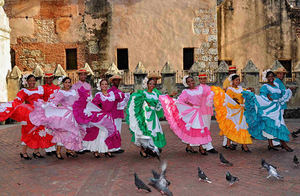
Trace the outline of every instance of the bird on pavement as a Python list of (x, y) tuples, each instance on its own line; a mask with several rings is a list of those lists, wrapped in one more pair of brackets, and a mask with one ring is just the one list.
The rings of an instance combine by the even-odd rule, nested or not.
[(221, 152), (219, 156), (221, 163), (222, 164), (230, 166), (233, 166), (233, 164), (224, 158), (223, 154)]
[(212, 183), (208, 177), (206, 175), (200, 168), (199, 166), (198, 168), (198, 174), (199, 180), (202, 180), (209, 183)]
[(299, 165), (299, 161), (296, 155), (294, 155), (293, 162), (295, 165), (295, 167), (298, 167)]
[(232, 175), (227, 171), (226, 174), (226, 180), (229, 182), (230, 186), (239, 181), (239, 178)]
[(151, 192), (151, 189), (140, 179), (138, 177), (136, 173), (134, 173), (135, 181), (135, 186), (136, 186), (138, 190), (145, 190), (149, 192)]
[(268, 174), (267, 178), (274, 177), (277, 179), (283, 179), (283, 176), (279, 175), (278, 170), (277, 172), (277, 167), (274, 166), (268, 163), (267, 163), (263, 158), (261, 163), (263, 168), (265, 168), (268, 172), (269, 176)]

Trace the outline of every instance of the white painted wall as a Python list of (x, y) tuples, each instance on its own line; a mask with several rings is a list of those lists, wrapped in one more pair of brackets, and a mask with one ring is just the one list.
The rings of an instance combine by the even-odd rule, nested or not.
[(10, 47), (10, 31), (9, 22), (8, 18), (5, 13), (2, 6), (3, 6), (4, 2), (3, 0), (0, 0), (0, 102), (6, 102), (7, 100), (7, 90), (6, 77), (9, 70), (11, 70), (11, 66)]

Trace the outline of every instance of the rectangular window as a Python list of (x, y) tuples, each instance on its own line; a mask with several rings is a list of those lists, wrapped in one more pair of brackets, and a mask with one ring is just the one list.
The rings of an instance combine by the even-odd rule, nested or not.
[(185, 70), (189, 70), (192, 66), (194, 63), (194, 48), (183, 48), (183, 69)]
[(221, 62), (224, 61), (225, 61), (228, 66), (232, 65), (232, 61), (230, 60), (218, 60), (218, 64), (219, 66)]
[(128, 49), (126, 48), (124, 49), (117, 49), (117, 66), (119, 70), (127, 70), (129, 69), (128, 56)]
[(287, 71), (286, 77), (288, 78), (292, 78), (292, 65), (291, 60), (279, 60), (279, 61)]
[(77, 50), (76, 48), (74, 49), (66, 49), (66, 69), (69, 70), (76, 70), (77, 68)]

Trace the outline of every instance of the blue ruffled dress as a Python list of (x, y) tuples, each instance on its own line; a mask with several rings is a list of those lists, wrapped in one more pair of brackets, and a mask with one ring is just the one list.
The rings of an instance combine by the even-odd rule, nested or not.
[[(260, 95), (255, 95), (253, 92), (243, 91), (242, 94), (245, 100), (245, 115), (249, 128), (248, 130), (252, 137), (259, 140), (274, 139), (282, 140), (288, 142), (290, 133), (285, 124), (283, 116), (283, 113), (286, 102), (291, 98), (292, 94), (290, 89), (283, 90), (277, 85), (264, 84), (260, 90)], [(272, 98), (272, 102), (268, 98), (268, 94)]]

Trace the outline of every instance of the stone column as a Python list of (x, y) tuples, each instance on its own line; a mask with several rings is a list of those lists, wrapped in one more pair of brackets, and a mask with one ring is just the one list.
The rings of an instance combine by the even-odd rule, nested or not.
[(176, 81), (176, 73), (173, 69), (171, 64), (168, 61), (164, 66), (162, 70), (161, 69), (162, 81), (162, 92), (165, 94), (174, 94), (172, 93), (177, 92)]
[(143, 81), (147, 75), (147, 72), (145, 68), (141, 62), (139, 62), (136, 67), (134, 73), (134, 91), (143, 89), (142, 85)]
[(1, 69), (0, 76), (0, 102), (7, 102), (8, 100), (8, 94), (7, 87), (6, 78), (8, 74), (11, 69), (10, 45), (10, 33), (9, 20), (4, 11), (2, 6), (4, 5), (4, 0), (0, 0), (0, 60), (1, 58), (0, 67), (0, 71)]
[(221, 62), (217, 70), (216, 69), (217, 76), (217, 80), (216, 78), (217, 82), (216, 80), (218, 86), (222, 86), (225, 79), (227, 78), (228, 74), (228, 66), (226, 62), (225, 61), (221, 61)]
[(243, 78), (244, 87), (250, 87), (254, 88), (257, 93), (259, 88), (260, 87), (259, 80), (259, 71), (257, 67), (255, 65), (251, 60), (249, 60), (244, 68), (241, 70)]

